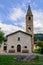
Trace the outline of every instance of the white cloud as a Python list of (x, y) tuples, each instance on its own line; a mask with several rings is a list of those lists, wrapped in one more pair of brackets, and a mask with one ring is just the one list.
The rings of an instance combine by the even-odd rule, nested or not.
[[(2, 20), (0, 20), (0, 26), (5, 33), (8, 34), (18, 30), (24, 30), (25, 32), (26, 28), (25, 19), (24, 21), (20, 18), (24, 18), (25, 16), (25, 12), (20, 8), (13, 8), (10, 13), (8, 17), (9, 19), (13, 21), (17, 21), (17, 19), (21, 19), (21, 22), (17, 23), (18, 22), (14, 22), (15, 25), (11, 25), (10, 23), (10, 25), (4, 24), (3, 25)], [(43, 11), (35, 10), (33, 10), (33, 16), (34, 20), (33, 18), (34, 28), (34, 32), (36, 33), (41, 32), (39, 33), (43, 33)], [(22, 26), (23, 27), (19, 27), (18, 24)]]
[(3, 20), (0, 20), (0, 24), (2, 21)]
[(43, 33), (43, 11), (37, 11), (39, 10), (35, 11), (34, 9), (33, 14), (34, 22), (33, 20), (34, 24), (34, 32), (36, 33), (40, 32), (38, 33)]
[(23, 30), (23, 29), (17, 26), (4, 24), (2, 23), (0, 23), (0, 26), (2, 30), (5, 34), (9, 34), (18, 30)]
[(22, 6), (22, 7), (26, 7), (26, 5), (23, 1)]
[(22, 24), (21, 25), (24, 31), (26, 31), (26, 25), (25, 21), (20, 23)]
[(9, 11), (11, 11), (9, 15), (8, 16), (9, 19), (15, 21), (17, 21), (17, 19), (20, 19), (25, 16), (25, 14), (22, 10), (21, 8), (13, 8)]
[(25, 31), (26, 27), (25, 19), (24, 21), (16, 22), (14, 22), (14, 25), (20, 27)]
[[(39, 33), (43, 33), (43, 11), (35, 10), (33, 10), (33, 16), (34, 20), (33, 18), (34, 28), (34, 32), (36, 33), (41, 32)], [(16, 21), (18, 18), (21, 19), (22, 16), (24, 19), (25, 14), (24, 16), (25, 13), (19, 8), (14, 8), (13, 12), (11, 12), (10, 16), (9, 16), (11, 20), (12, 20)], [(25, 20), (23, 21), (21, 20), (23, 22), (16, 23), (18, 22), (14, 23), (17, 27), (18, 24), (22, 26), (21, 28), (24, 30), (26, 30), (25, 24)]]

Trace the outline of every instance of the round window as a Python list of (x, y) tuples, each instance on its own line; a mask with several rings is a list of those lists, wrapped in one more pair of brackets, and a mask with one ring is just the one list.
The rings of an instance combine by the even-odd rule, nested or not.
[(14, 46), (11, 46), (11, 48), (14, 48)]
[(24, 48), (27, 48), (27, 46), (24, 46)]

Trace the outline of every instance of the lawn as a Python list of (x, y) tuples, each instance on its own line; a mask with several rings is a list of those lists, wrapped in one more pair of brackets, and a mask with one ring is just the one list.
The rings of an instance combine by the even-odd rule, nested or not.
[(29, 62), (17, 62), (12, 59), (16, 57), (17, 56), (12, 56), (8, 55), (10, 56), (0, 56), (0, 65), (43, 65), (43, 56), (41, 56), (37, 59), (36, 57), (36, 60)]

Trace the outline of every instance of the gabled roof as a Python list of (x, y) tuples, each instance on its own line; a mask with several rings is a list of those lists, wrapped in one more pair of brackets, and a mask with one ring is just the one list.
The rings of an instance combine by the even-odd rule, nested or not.
[(19, 30), (17, 31), (7, 35), (7, 37), (11, 35), (15, 34), (19, 32), (24, 33), (24, 34), (32, 36), (33, 35), (29, 34), (26, 32)]

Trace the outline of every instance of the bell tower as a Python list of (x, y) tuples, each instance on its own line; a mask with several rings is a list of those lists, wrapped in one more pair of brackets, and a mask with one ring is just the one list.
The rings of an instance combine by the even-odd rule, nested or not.
[(32, 35), (32, 51), (34, 47), (34, 38), (33, 27), (33, 16), (30, 6), (28, 6), (28, 8), (26, 16), (26, 32)]

